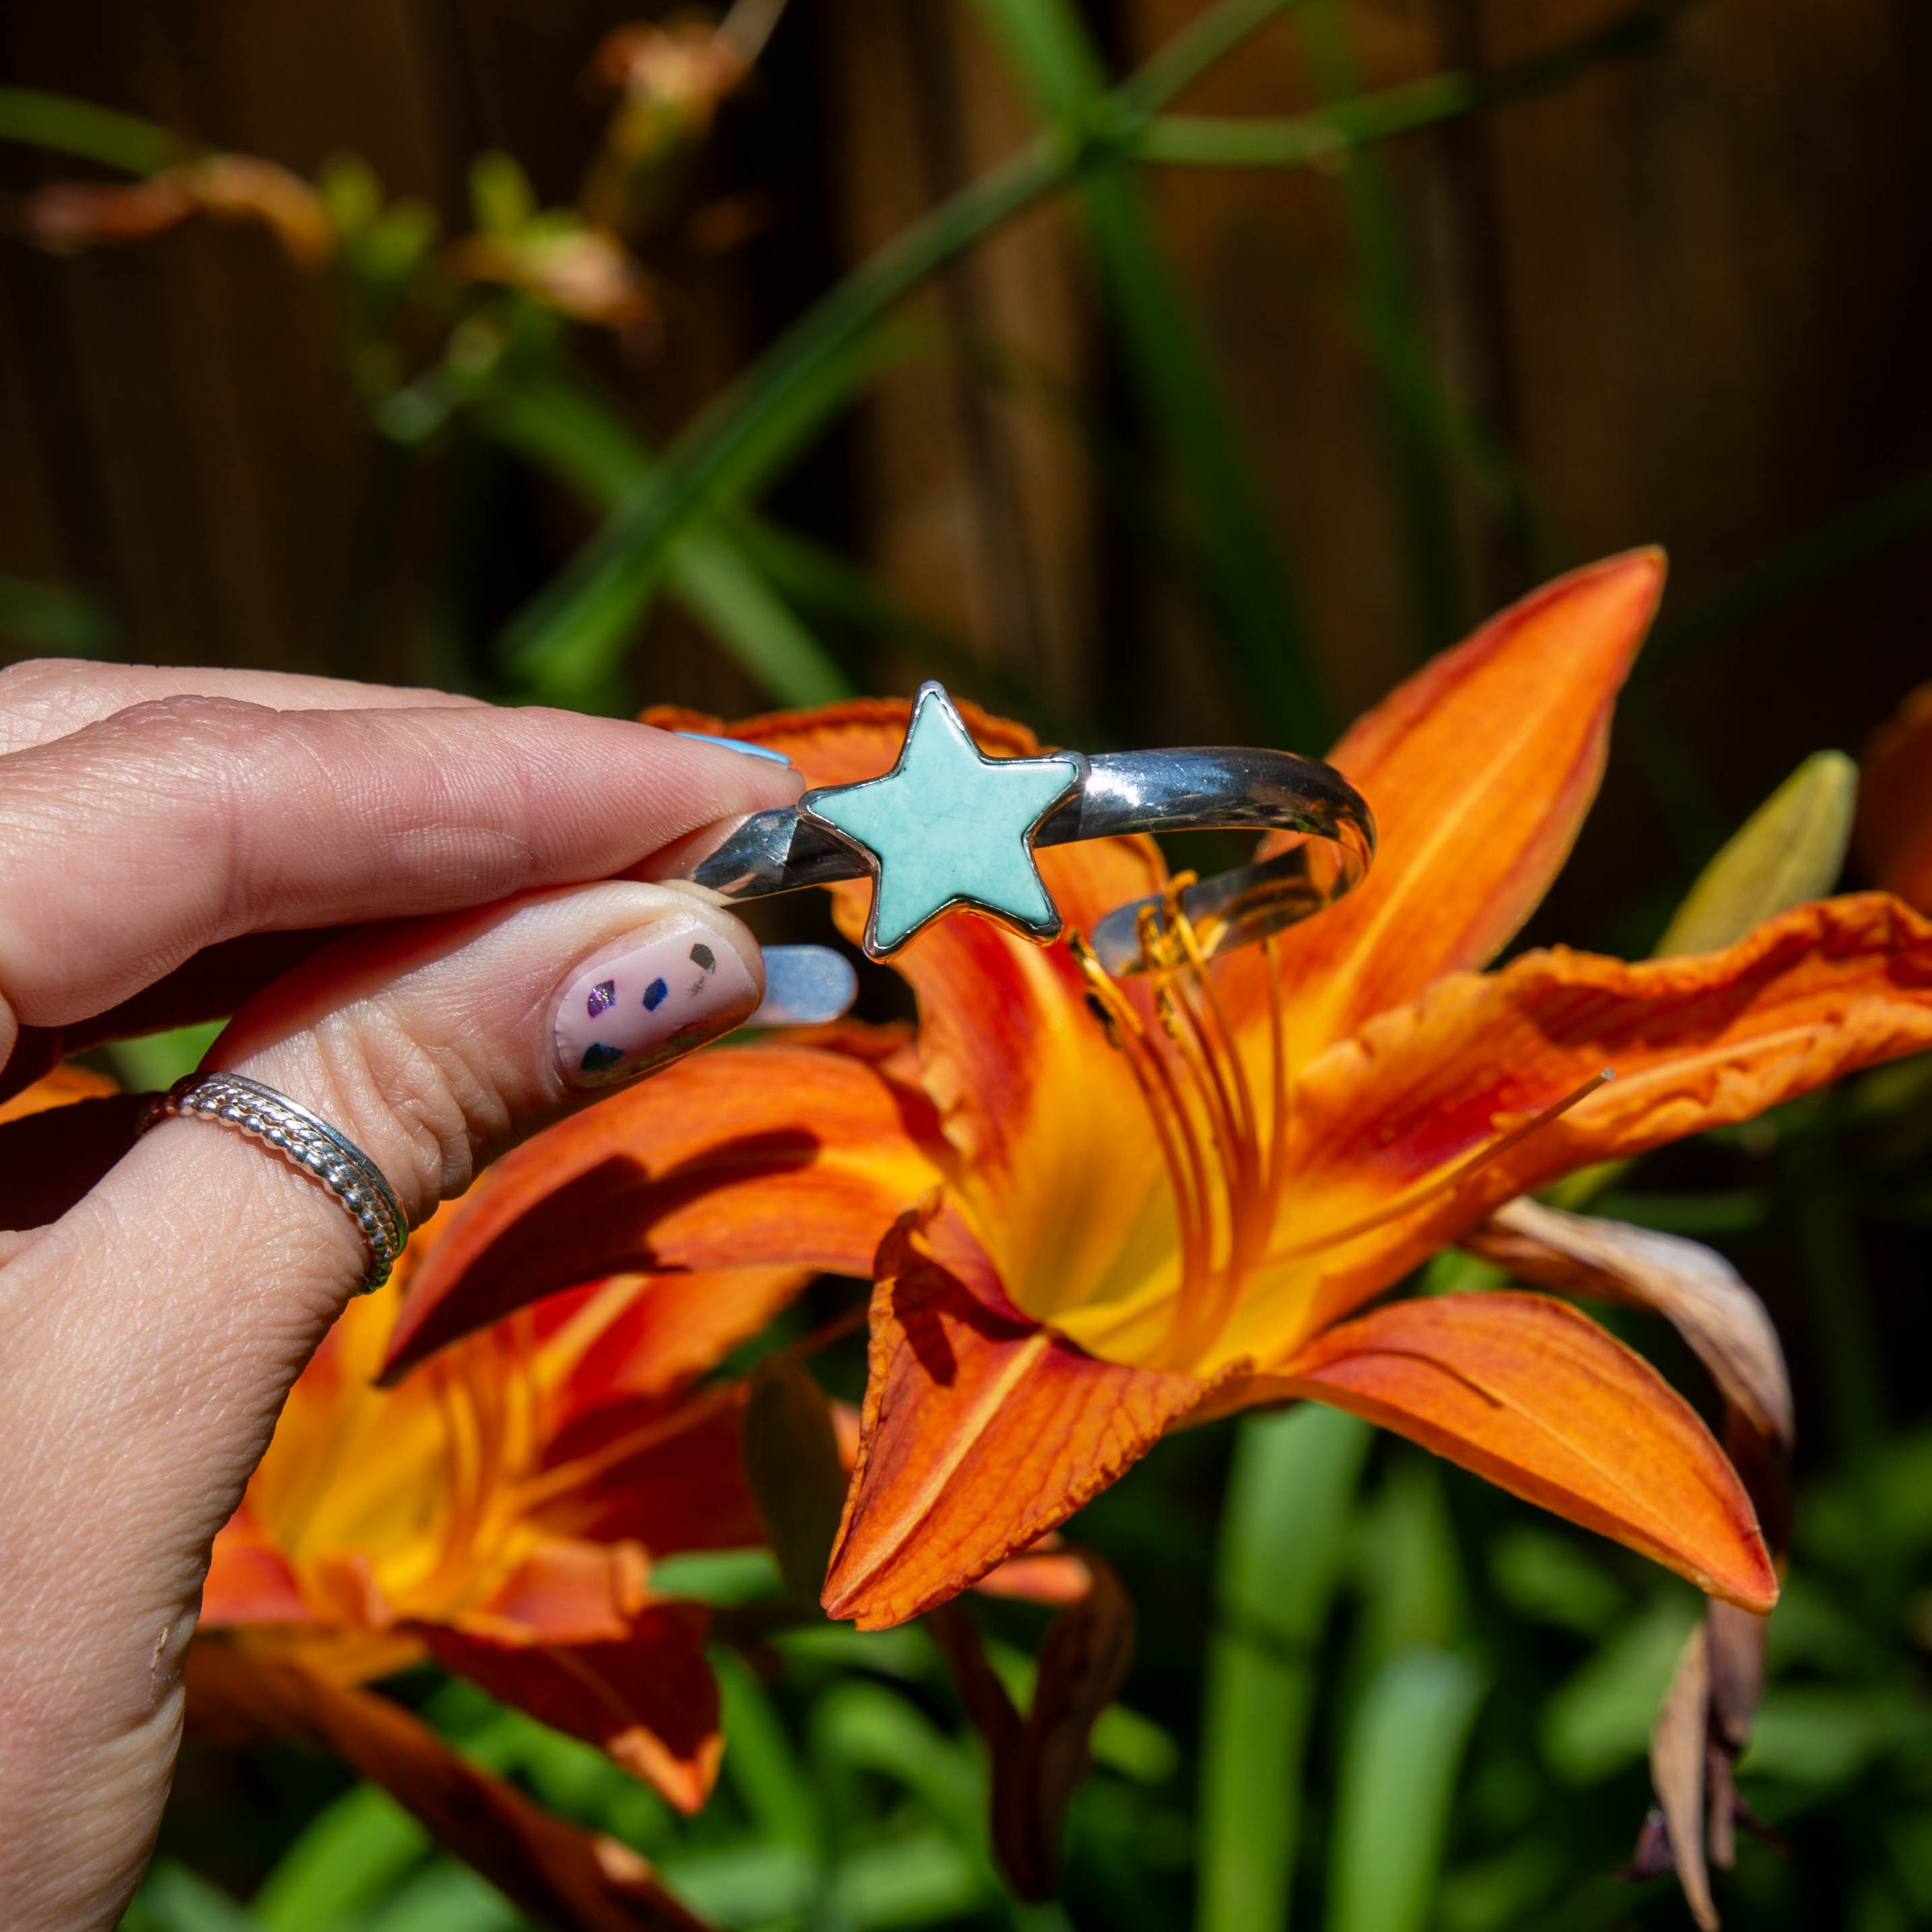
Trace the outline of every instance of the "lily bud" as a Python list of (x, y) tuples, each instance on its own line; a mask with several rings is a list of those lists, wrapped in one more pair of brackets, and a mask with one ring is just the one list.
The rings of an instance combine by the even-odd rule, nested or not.
[(1821, 751), (1807, 758), (1752, 815), (1704, 869), (1678, 907), (1653, 956), (1662, 957), (1715, 952), (1735, 943), (1765, 919), (1831, 891), (1843, 865), (1857, 803), (1858, 770), (1852, 759), (1838, 751)]

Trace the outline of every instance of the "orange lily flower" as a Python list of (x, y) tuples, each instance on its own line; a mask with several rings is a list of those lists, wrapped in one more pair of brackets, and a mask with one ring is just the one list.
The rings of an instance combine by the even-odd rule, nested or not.
[(1860, 857), (1878, 884), (1922, 910), (1932, 910), (1932, 683), (1911, 691), (1892, 719), (1872, 734), (1862, 762), (1856, 841)]
[[(1860, 1066), (1932, 1044), (1932, 925), (1877, 894), (1800, 906), (1724, 952), (1636, 964), (1553, 948), (1484, 973), (1561, 866), (1600, 782), (1613, 701), (1662, 592), (1662, 557), (1640, 551), (1546, 586), (1426, 667), (1352, 728), (1331, 755), (1377, 813), (1381, 853), (1366, 883), (1340, 906), (1269, 943), (1204, 965), (1184, 934), (1149, 973), (1117, 984), (1073, 944), (1041, 949), (971, 916), (939, 921), (896, 960), (919, 999), (917, 1046), (848, 1028), (828, 1040), (709, 1051), (528, 1144), (485, 1176), (457, 1229), (421, 1268), (392, 1340), (391, 1373), (531, 1298), (615, 1269), (793, 1265), (874, 1278), (869, 1382), (854, 1480), (824, 1592), (832, 1614), (888, 1626), (939, 1604), (1065, 1518), (1173, 1428), (1251, 1404), (1309, 1397), (1352, 1410), (1682, 1573), (1716, 1596), (1761, 1612), (1777, 1580), (1745, 1488), (1694, 1410), (1644, 1360), (1565, 1301), (1512, 1290), (1371, 1304), (1436, 1250), (1476, 1234), (1495, 1209), (1573, 1170), (1752, 1115)], [(903, 704), (852, 703), (730, 727), (791, 757), (811, 785), (844, 782), (890, 767), (904, 726)], [(1155, 848), (1125, 838), (1042, 851), (1041, 872), (1075, 931), (1166, 883)], [(1020, 727), (975, 718), (990, 753), (1034, 750)], [(864, 886), (836, 890), (844, 931), (863, 921)]]
[(200, 1628), (226, 1631), (260, 1665), (297, 1667), (329, 1684), (354, 1685), (429, 1656), (550, 1724), (598, 1744), (686, 1812), (704, 1802), (722, 1753), (716, 1687), (704, 1653), (709, 1614), (702, 1604), (659, 1596), (650, 1587), (651, 1560), (680, 1550), (758, 1545), (765, 1537), (741, 1472), (739, 1385), (691, 1393), (694, 1380), (795, 1292), (796, 1269), (755, 1269), (651, 1285), (635, 1277), (596, 1282), (475, 1334), (386, 1389), (374, 1385), (410, 1269), (421, 1265), (460, 1208), (433, 1221), (387, 1287), (351, 1304), (292, 1389), (264, 1459), (214, 1546)]

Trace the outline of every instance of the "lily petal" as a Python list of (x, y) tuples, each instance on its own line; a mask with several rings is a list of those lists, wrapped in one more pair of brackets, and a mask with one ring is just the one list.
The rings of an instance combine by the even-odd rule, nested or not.
[(712, 1368), (739, 1342), (762, 1330), (811, 1278), (812, 1271), (793, 1268), (745, 1268), (677, 1274), (619, 1276), (550, 1296), (522, 1314), (529, 1331), (518, 1339), (521, 1359), (543, 1397), (546, 1429), (555, 1435), (576, 1419), (632, 1398), (661, 1396), (677, 1391)]
[(513, 1645), (432, 1626), (421, 1631), (432, 1653), (448, 1668), (472, 1678), (494, 1697), (600, 1748), (687, 1814), (700, 1809), (715, 1781), (723, 1749), (716, 1684), (703, 1652), (710, 1615), (702, 1605), (677, 1602), (649, 1606), (634, 1618), (630, 1634), (621, 1641), (573, 1645)]
[[(1451, 975), (1405, 1007), (1382, 1014), (1305, 1069), (1295, 1090), (1295, 1134), (1278, 1257), (1300, 1255), (1307, 1291), (1255, 1295), (1230, 1327), (1226, 1347), (1271, 1363), (1298, 1338), (1360, 1304), (1516, 1195), (1534, 1191), (1580, 1166), (1633, 1154), (1715, 1125), (1738, 1122), (1864, 1066), (1932, 1046), (1932, 924), (1889, 896), (1865, 894), (1796, 906), (1723, 952), (1633, 964), (1558, 949), (1525, 955), (1496, 975)], [(1615, 1080), (1472, 1171), (1468, 1164), (1608, 1068)]]
[(452, 1618), (452, 1625), (464, 1634), (511, 1644), (585, 1645), (621, 1641), (630, 1635), (632, 1620), (648, 1600), (649, 1563), (641, 1546), (632, 1540), (596, 1540), (539, 1534), (514, 1570), (482, 1606)]
[(283, 1554), (254, 1516), (246, 1500), (214, 1538), (208, 1574), (204, 1585), (197, 1628), (205, 1629), (250, 1624), (299, 1624), (316, 1621), (315, 1612), (302, 1595), (295, 1573)]
[(648, 1864), (616, 1839), (589, 1833), (542, 1810), (507, 1784), (465, 1761), (411, 1713), (383, 1697), (328, 1683), (295, 1666), (255, 1661), (226, 1643), (197, 1643), (191, 1648), (187, 1666), (188, 1715), (191, 1726), (218, 1741), (252, 1742), (265, 1736), (291, 1737), (328, 1751), (418, 1816), (436, 1837), (539, 1922), (582, 1927), (584, 1932), (706, 1932), (706, 1927), (658, 1884)]
[(828, 1613), (872, 1629), (900, 1623), (954, 1596), (1059, 1522), (1117, 1477), (1203, 1398), (1212, 1385), (1199, 1379), (1100, 1361), (1025, 1315), (1009, 1299), (989, 1258), (956, 1213), (935, 1202), (904, 1219), (881, 1246), (873, 1307), (870, 1368), (858, 1457), (823, 1598)]
[(867, 1277), (877, 1243), (900, 1213), (935, 1183), (944, 1151), (926, 1098), (856, 1056), (774, 1043), (700, 1053), (531, 1139), (487, 1171), (415, 1273), (382, 1368), (387, 1382), (445, 1344), (542, 1296), (616, 1274), (774, 1265)]
[(0, 1102), (0, 1124), (84, 1100), (105, 1097), (120, 1092), (114, 1079), (73, 1062), (64, 1062), (31, 1085)]
[(1894, 717), (1874, 733), (1864, 752), (1856, 839), (1860, 856), (1879, 884), (1923, 910), (1932, 910), (1932, 682), (1909, 693)]
[(1761, 1612), (1776, 1602), (1778, 1580), (1741, 1481), (1695, 1412), (1649, 1364), (1569, 1305), (1538, 1295), (1502, 1291), (1398, 1302), (1315, 1337), (1269, 1385), (1348, 1410), (1414, 1440), (1517, 1495), (1639, 1550), (1715, 1595)]
[(584, 1412), (550, 1442), (535, 1485), (542, 1492), (525, 1503), (533, 1522), (553, 1533), (607, 1542), (630, 1539), (658, 1556), (681, 1550), (745, 1547), (766, 1540), (745, 1476), (741, 1451), (742, 1385), (702, 1391), (677, 1404), (640, 1400)]
[[(56, 1220), (80, 1200), (132, 1146), (148, 1096), (110, 1092), (97, 1096), (81, 1096), (64, 1089), (59, 1097), (0, 1121), (0, 1228), (25, 1230)], [(47, 1090), (60, 1073), (58, 1070), (8, 1103), (14, 1109)]]
[[(1601, 780), (1613, 702), (1656, 610), (1666, 572), (1662, 552), (1646, 549), (1608, 559), (1554, 580), (1497, 615), (1462, 644), (1436, 658), (1357, 722), (1329, 756), (1370, 803), (1378, 826), (1378, 855), (1367, 879), (1346, 900), (1276, 940), (1295, 1060), (1356, 1030), (1368, 1016), (1410, 999), (1440, 973), (1487, 964), (1538, 904), (1568, 853)], [(1239, 1001), (1251, 1013), (1261, 1004), (1251, 986)]]

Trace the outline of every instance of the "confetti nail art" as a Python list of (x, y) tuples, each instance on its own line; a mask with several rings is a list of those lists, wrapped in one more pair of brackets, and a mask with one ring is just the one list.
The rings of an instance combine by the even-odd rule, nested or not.
[(653, 932), (643, 943), (621, 954), (601, 956), (574, 976), (558, 1005), (555, 1042), (560, 1073), (567, 1084), (582, 1088), (617, 1084), (733, 1029), (758, 1005), (758, 992), (736, 951), (719, 943), (708, 928), (684, 923)]

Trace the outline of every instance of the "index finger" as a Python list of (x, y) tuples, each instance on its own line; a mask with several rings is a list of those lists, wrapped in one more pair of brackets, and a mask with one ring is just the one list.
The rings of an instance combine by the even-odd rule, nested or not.
[(242, 700), (279, 710), (481, 708), (484, 700), (432, 689), (366, 683), (300, 674), (218, 668), (111, 664), (51, 658), (25, 660), (0, 669), (0, 755), (50, 741), (137, 704), (177, 696), (196, 695)]
[(0, 994), (19, 1021), (51, 1027), (91, 1016), (128, 998), (204, 948), (243, 934), (361, 923), (487, 904), (520, 892), (625, 873), (704, 828), (794, 799), (800, 781), (790, 767), (640, 724), (548, 710), (464, 707), (407, 710), (270, 711), (251, 704), (195, 696), (140, 704), (51, 741), (0, 758), (0, 856), (10, 886), (0, 919)]

